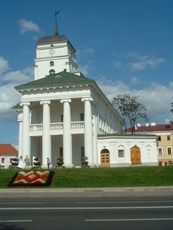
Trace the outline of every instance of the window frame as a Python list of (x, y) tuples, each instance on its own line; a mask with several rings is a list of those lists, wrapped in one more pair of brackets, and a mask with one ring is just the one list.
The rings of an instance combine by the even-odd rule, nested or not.
[[(172, 155), (172, 148), (173, 147), (169, 146), (167, 148), (167, 155), (170, 155), (168, 156)], [(171, 152), (169, 154), (169, 148)]]
[(118, 148), (118, 158), (119, 158), (121, 159), (125, 157), (125, 147), (122, 145), (121, 144)]
[(167, 141), (170, 141), (170, 135), (167, 135)]
[[(163, 154), (163, 148), (162, 147), (158, 147), (158, 152), (159, 156), (162, 156)], [(161, 155), (160, 153), (159, 149), (160, 151), (161, 149)]]

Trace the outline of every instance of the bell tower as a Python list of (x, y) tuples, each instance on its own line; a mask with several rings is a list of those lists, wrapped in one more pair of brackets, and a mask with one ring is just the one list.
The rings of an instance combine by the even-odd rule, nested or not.
[(55, 29), (54, 36), (52, 36), (44, 37), (38, 40), (36, 48), (36, 54), (34, 72), (34, 79), (36, 80), (42, 78), (43, 78), (48, 75), (60, 72), (66, 69), (66, 71), (72, 73), (77, 72), (78, 67), (76, 63), (76, 51), (69, 41), (68, 40), (64, 35), (59, 35), (58, 32), (57, 17), (56, 17), (59, 12), (55, 12)]

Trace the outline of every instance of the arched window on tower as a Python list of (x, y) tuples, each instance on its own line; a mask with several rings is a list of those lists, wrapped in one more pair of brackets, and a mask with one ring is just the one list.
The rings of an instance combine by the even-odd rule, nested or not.
[(54, 61), (50, 61), (50, 66), (54, 66)]
[(55, 74), (55, 70), (53, 69), (52, 68), (49, 72), (50, 76), (51, 75)]

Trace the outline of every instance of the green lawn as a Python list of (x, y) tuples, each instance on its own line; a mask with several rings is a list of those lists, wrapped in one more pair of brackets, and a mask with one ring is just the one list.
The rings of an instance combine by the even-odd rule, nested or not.
[[(173, 166), (168, 166), (166, 167), (138, 167), (116, 168), (91, 168), (69, 169), (64, 168), (58, 169), (54, 169), (55, 174), (54, 175), (52, 183), (50, 187), (55, 188), (80, 188), (112, 187), (123, 187), (146, 186), (173, 186)], [(8, 170), (0, 170), (0, 188), (6, 188), (8, 184), (14, 175), (17, 171), (17, 169), (12, 169)]]

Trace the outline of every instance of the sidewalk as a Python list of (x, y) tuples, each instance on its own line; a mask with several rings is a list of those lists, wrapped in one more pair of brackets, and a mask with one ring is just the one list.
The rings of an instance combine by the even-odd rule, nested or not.
[(60, 189), (54, 188), (56, 189), (50, 188), (27, 188), (23, 189), (17, 188), (4, 189), (0, 189), (0, 198), (12, 198), (16, 197), (17, 198), (21, 197), (26, 198), (26, 197), (39, 198), (50, 198), (57, 197), (55, 198), (67, 197), (71, 197), (75, 198), (80, 197), (148, 197), (152, 196), (157, 197), (157, 196), (162, 197), (173, 197), (173, 186), (169, 186), (171, 187), (140, 187), (112, 188), (58, 188)]

